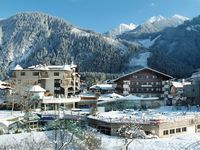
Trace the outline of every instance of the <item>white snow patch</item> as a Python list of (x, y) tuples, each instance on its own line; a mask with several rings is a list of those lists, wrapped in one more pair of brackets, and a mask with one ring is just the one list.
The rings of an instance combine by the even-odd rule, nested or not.
[(150, 56), (151, 53), (150, 52), (146, 52), (144, 53), (140, 53), (139, 55), (132, 58), (129, 63), (129, 66), (136, 66), (141, 65), (139, 66), (147, 67), (147, 60)]
[(115, 46), (120, 48), (121, 50), (121, 54), (124, 54), (126, 52), (127, 48), (127, 46), (126, 48), (123, 44), (116, 40), (112, 38), (108, 37), (103, 37), (108, 43)]
[(184, 21), (189, 20), (189, 18), (184, 16), (178, 15), (180, 14), (176, 14), (171, 17), (177, 19)]
[(134, 30), (134, 29), (138, 26), (132, 23), (128, 24), (121, 23), (123, 24), (121, 24), (117, 27), (110, 31), (109, 34), (111, 37), (114, 37), (128, 31)]
[(73, 28), (71, 31), (71, 32), (80, 36), (90, 36), (90, 34), (84, 31), (77, 28)]
[(154, 16), (152, 17), (148, 20), (145, 22), (149, 23), (154, 24), (152, 23), (161, 21), (166, 20), (166, 18), (160, 15), (161, 16)]
[(157, 37), (152, 40), (148, 39), (141, 40), (137, 41), (143, 46), (147, 48), (151, 47), (157, 39), (161, 37), (161, 35), (158, 35)]
[(1, 135), (0, 138), (0, 147), (7, 147), (9, 149), (27, 149), (27, 146), (31, 146), (28, 148), (34, 147), (36, 149), (40, 149), (44, 148), (51, 149), (49, 141), (48, 136), (45, 132), (32, 132), (30, 133), (12, 134)]
[(200, 25), (193, 25), (186, 27), (186, 30), (191, 31), (193, 31), (198, 32), (200, 28)]
[[(199, 145), (200, 141), (200, 133), (195, 133), (191, 134), (187, 134), (169, 137), (169, 138), (148, 139), (136, 139), (132, 141), (128, 148), (130, 150), (181, 150), (186, 149), (190, 150), (194, 149), (199, 149), (200, 147)], [(120, 150), (124, 148), (125, 149), (124, 143), (125, 145), (125, 140), (126, 139), (117, 137), (102, 135), (101, 137), (102, 141), (102, 145), (104, 150), (109, 150), (111, 149)]]
[(13, 111), (13, 113), (12, 115), (12, 111), (8, 110), (4, 110), (0, 111), (0, 121), (9, 119), (21, 116), (24, 114), (19, 111)]

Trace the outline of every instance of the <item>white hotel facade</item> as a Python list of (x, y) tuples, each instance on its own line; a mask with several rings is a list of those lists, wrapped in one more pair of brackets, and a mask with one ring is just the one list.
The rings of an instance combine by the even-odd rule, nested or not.
[[(75, 102), (81, 101), (80, 100), (80, 99), (74, 96), (79, 92), (80, 88), (80, 76), (78, 72), (77, 66), (73, 64), (70, 65), (52, 66), (42, 65), (38, 65), (29, 67), (25, 69), (18, 65), (13, 69), (13, 79), (15, 83), (15, 93), (19, 94), (20, 95), (24, 95), (27, 91), (40, 95), (41, 104), (44, 104), (44, 109), (46, 110), (51, 104), (51, 108), (55, 109), (59, 109), (59, 105), (67, 106), (65, 105), (71, 105), (75, 106)], [(37, 85), (37, 87), (42, 87), (39, 89), (34, 87)], [(31, 91), (28, 90), (32, 89)], [(35, 88), (35, 91), (33, 90)]]

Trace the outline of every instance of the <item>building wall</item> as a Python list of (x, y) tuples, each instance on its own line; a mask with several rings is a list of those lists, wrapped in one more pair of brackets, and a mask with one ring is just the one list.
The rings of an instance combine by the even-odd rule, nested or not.
[(184, 86), (184, 93), (183, 93), (186, 98), (187, 96), (187, 102), (192, 105), (194, 104), (195, 105), (200, 105), (200, 82), (197, 82), (194, 84)]
[[(76, 91), (79, 90), (80, 86), (80, 77), (78, 73), (76, 71), (75, 76), (75, 78), (74, 78), (73, 71), (59, 70), (45, 70), (46, 74), (43, 74), (42, 76), (41, 72), (45, 73), (43, 72), (45, 71), (37, 70), (23, 69), (25, 70), (15, 70), (13, 73), (13, 77), (15, 81), (16, 87), (16, 92), (22, 95), (29, 89), (32, 85), (39, 84), (45, 89), (50, 91), (54, 96), (55, 94), (55, 79), (60, 79), (60, 85), (63, 89), (64, 87), (65, 95), (66, 97), (69, 93), (73, 94), (72, 91), (74, 91), (74, 87), (77, 89), (76, 90)], [(38, 75), (34, 75), (32, 74), (37, 72), (39, 72), (39, 74)], [(71, 88), (71, 90), (69, 90), (67, 89)], [(76, 81), (74, 82), (73, 82), (74, 80)], [(43, 84), (44, 82), (44, 86)], [(75, 82), (75, 84), (75, 86), (74, 85)]]
[[(172, 136), (176, 134), (180, 134), (191, 133), (200, 132), (200, 118), (196, 117), (198, 118), (184, 119), (173, 121), (153, 124), (140, 124), (141, 129), (145, 131), (146, 134), (151, 133), (155, 134), (156, 135), (161, 138), (166, 137)], [(110, 123), (99, 120), (91, 119), (89, 119), (88, 122), (89, 122), (89, 126), (91, 126), (95, 128), (101, 128), (104, 130), (105, 128), (111, 130), (110, 135), (114, 135), (114, 136), (118, 135), (118, 129), (123, 125), (127, 124), (122, 122), (118, 123), (114, 123), (110, 122)], [(167, 132), (169, 134), (164, 134), (165, 131), (165, 133)], [(172, 132), (173, 131), (175, 132)]]

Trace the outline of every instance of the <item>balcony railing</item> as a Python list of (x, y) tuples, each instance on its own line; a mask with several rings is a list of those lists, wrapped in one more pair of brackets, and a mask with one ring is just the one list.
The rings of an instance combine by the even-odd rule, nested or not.
[(72, 97), (68, 98), (70, 97), (60, 98), (56, 98), (52, 96), (47, 96), (49, 97), (43, 97), (42, 99), (42, 103), (47, 104), (63, 103), (70, 103), (79, 102), (80, 101), (80, 97), (75, 96), (77, 97)]
[(41, 79), (45, 79), (49, 78), (49, 76), (47, 72), (40, 72), (39, 75), (40, 80)]

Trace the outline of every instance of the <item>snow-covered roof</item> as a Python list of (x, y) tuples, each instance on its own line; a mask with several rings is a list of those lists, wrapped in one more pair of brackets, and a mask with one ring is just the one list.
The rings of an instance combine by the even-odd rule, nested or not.
[(132, 109), (128, 109), (123, 111), (119, 111), (101, 112), (97, 112), (99, 113), (95, 116), (89, 116), (89, 118), (100, 120), (107, 122), (130, 122), (144, 123), (148, 124), (152, 121), (156, 119), (157, 120), (159, 120), (163, 122), (167, 122), (180, 121), (190, 119), (192, 119), (196, 117), (200, 117), (200, 112), (195, 111), (195, 109), (190, 111), (188, 111), (186, 107), (182, 109), (185, 109), (183, 110), (175, 110), (173, 109), (175, 108), (171, 107), (163, 106), (165, 107), (160, 107), (162, 108), (152, 110), (150, 109), (146, 111), (139, 111)]
[(71, 70), (71, 66), (67, 65), (64, 65), (63, 68), (63, 70), (69, 70), (70, 71)]
[(47, 65), (49, 66), (40, 64), (39, 65), (33, 66), (28, 67), (28, 69), (35, 70), (69, 70), (69, 71), (73, 69), (71, 68), (75, 68), (78, 66), (71, 64), (73, 65)]
[(82, 97), (95, 97), (97, 96), (93, 93), (80, 93), (79, 96)]
[(5, 89), (11, 89), (10, 84), (2, 81), (0, 79), (0, 89), (4, 90)]
[(130, 95), (122, 97), (123, 98), (119, 98), (119, 100), (134, 100), (132, 101), (137, 100), (157, 100), (160, 98), (158, 97), (141, 97), (130, 94)]
[(126, 96), (122, 96), (118, 94), (114, 93), (110, 94), (105, 94), (101, 95), (98, 99), (98, 104), (100, 104), (114, 102), (123, 100), (124, 102), (124, 100), (137, 101), (146, 101), (159, 100), (159, 98), (157, 97), (147, 97), (143, 98), (145, 97), (140, 97), (133, 95), (129, 94), (131, 95)]
[(179, 82), (173, 81), (172, 84), (174, 87), (179, 88), (183, 88), (184, 85), (190, 85), (192, 83), (190, 82)]
[(11, 89), (11, 87), (9, 86), (0, 85), (0, 89), (3, 90), (7, 89)]
[(49, 70), (48, 66), (46, 65), (39, 64), (39, 65), (27, 67), (30, 69), (41, 70)]
[(9, 83), (4, 82), (0, 80), (0, 85), (9, 85)]
[(170, 79), (174, 78), (171, 76), (156, 70), (148, 67), (144, 67), (144, 68), (139, 69), (132, 72), (124, 75), (113, 80), (114, 81), (116, 81), (122, 78), (127, 76), (141, 71), (147, 69), (162, 75), (168, 77)]
[(124, 96), (115, 93), (112, 93), (108, 94), (101, 94), (101, 95), (98, 99), (98, 104), (109, 103), (110, 102), (119, 101), (117, 100), (121, 98)]
[(13, 70), (23, 70), (23, 69), (18, 63)]
[(43, 92), (47, 91), (38, 85), (36, 85), (32, 86), (29, 90), (29, 92)]
[(98, 85), (94, 85), (89, 88), (92, 89), (96, 89), (107, 90), (111, 90), (115, 89), (112, 84), (96, 84)]
[(111, 93), (107, 94), (102, 94), (101, 97), (105, 97), (118, 98), (122, 98), (123, 96), (116, 93)]

